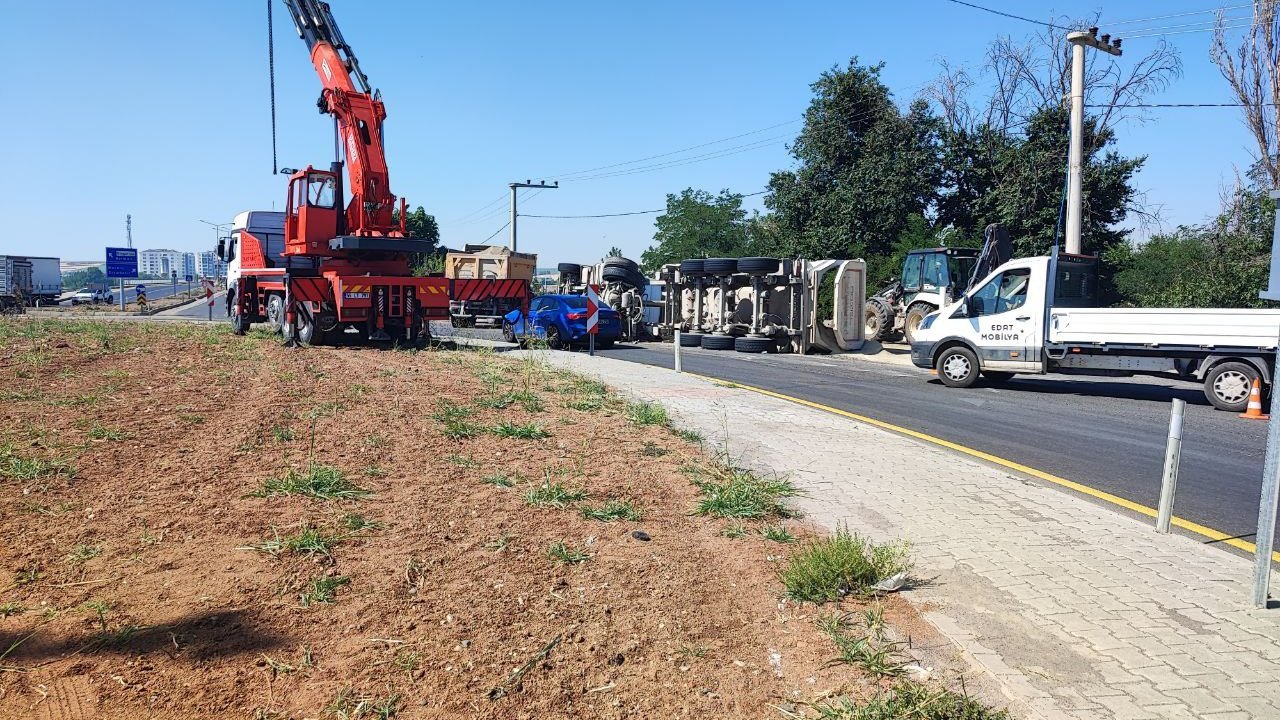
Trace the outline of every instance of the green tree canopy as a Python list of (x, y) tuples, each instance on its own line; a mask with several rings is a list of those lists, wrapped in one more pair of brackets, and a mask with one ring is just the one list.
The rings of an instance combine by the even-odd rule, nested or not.
[(937, 184), (940, 124), (922, 100), (913, 104), (905, 114), (900, 111), (880, 78), (881, 65), (863, 66), (854, 57), (845, 68), (833, 67), (811, 85), (814, 96), (806, 112), (804, 125), (791, 150), (799, 167), (773, 173), (765, 203), (774, 213), (777, 225), (774, 254), (809, 257), (866, 258), (873, 261), (888, 255), (912, 213), (923, 214), (931, 202)]
[[(428, 214), (422, 206), (418, 206), (413, 210), (407, 213), (405, 217), (406, 232), (409, 237), (428, 240), (432, 247), (431, 251), (411, 254), (410, 263), (415, 275), (422, 276), (443, 271), (443, 249), (440, 244), (441, 239), (438, 223), (434, 215)], [(399, 222), (399, 213), (397, 209), (393, 215), (394, 221)]]
[(649, 272), (665, 264), (692, 258), (715, 257), (738, 257), (748, 249), (747, 214), (742, 208), (742, 195), (723, 190), (716, 196), (706, 191), (687, 188), (678, 195), (668, 193), (665, 212), (656, 218), (654, 244), (642, 253), (641, 264)]

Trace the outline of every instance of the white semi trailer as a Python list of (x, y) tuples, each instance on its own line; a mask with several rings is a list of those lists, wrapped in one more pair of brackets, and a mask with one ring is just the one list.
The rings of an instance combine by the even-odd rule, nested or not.
[(935, 369), (941, 382), (952, 387), (970, 387), (982, 376), (993, 382), (1004, 382), (1016, 374), (1054, 373), (1109, 376), (1160, 375), (1202, 382), (1206, 398), (1218, 409), (1240, 412), (1247, 408), (1252, 383), (1256, 378), (1266, 388), (1272, 375), (1280, 326), (1280, 310), (1230, 309), (1096, 308), (1096, 275), (1094, 258), (1055, 254), (1049, 256), (1015, 259), (1000, 266), (956, 301), (927, 316), (910, 347), (914, 365)]

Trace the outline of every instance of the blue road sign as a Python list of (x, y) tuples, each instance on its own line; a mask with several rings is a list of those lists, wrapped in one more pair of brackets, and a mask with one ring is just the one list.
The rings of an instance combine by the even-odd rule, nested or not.
[(138, 293), (145, 293), (145, 289), (146, 289), (144, 284), (139, 283), (135, 287), (135, 291)]
[(138, 278), (137, 250), (133, 248), (118, 248), (106, 247), (106, 278)]
[(185, 282), (190, 283), (193, 281), (193, 276), (189, 274), (188, 274), (186, 275), (185, 276)]

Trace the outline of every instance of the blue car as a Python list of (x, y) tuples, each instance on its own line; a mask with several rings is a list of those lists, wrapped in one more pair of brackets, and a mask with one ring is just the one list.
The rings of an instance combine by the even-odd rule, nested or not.
[[(524, 342), (531, 338), (545, 339), (551, 349), (565, 349), (576, 343), (587, 344), (587, 301), (584, 296), (556, 294), (536, 296), (531, 300), (527, 325), (519, 309), (512, 311), (503, 317), (503, 337), (509, 342)], [(598, 331), (596, 338), (596, 347), (609, 347), (620, 338), (620, 322), (618, 312), (602, 304), (598, 307)]]

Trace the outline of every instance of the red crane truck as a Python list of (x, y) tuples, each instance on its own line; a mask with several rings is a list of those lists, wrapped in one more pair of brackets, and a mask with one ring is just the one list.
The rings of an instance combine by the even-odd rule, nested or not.
[[(449, 299), (517, 298), (526, 309), (530, 290), (527, 283), (478, 279), (452, 280), (441, 277), (413, 277), (409, 255), (433, 250), (430, 241), (405, 236), (405, 199), (399, 199), (399, 219), (395, 217), (396, 196), (390, 191), (382, 128), (386, 115), (379, 91), (372, 90), (353, 53), (338, 30), (327, 3), (317, 0), (283, 0), (306, 46), (323, 88), (317, 104), (321, 112), (333, 115), (342, 155), (326, 171), (309, 166), (291, 173), (282, 224), (256, 212), (266, 223), (238, 222), (229, 242), (220, 240), (217, 253), (227, 264), (233, 330), (242, 335), (254, 322), (265, 322), (288, 340), (314, 344), (335, 342), (349, 334), (373, 341), (415, 342), (429, 335), (430, 319), (449, 319)], [(344, 209), (343, 164), (350, 180), (350, 199)]]

